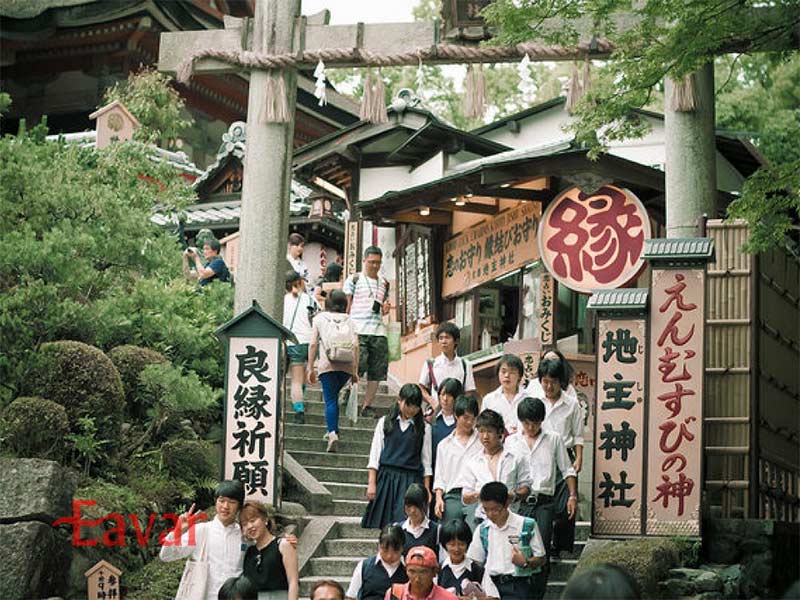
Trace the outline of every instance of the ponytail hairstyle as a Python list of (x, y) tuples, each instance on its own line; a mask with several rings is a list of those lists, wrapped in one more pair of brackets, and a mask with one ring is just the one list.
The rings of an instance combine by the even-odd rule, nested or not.
[[(413, 425), (416, 437), (417, 447), (417, 451), (421, 453), (424, 436), (424, 417), (421, 410), (423, 398), (422, 394), (417, 384), (407, 383), (402, 386), (399, 392), (399, 399), (406, 403), (420, 408), (413, 420)], [(394, 403), (384, 419), (383, 427), (384, 437), (388, 438), (395, 426), (396, 420), (400, 413), (399, 403)]]

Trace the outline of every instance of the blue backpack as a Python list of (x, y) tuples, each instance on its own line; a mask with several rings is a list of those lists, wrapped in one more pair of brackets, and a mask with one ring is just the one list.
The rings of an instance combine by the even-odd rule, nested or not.
[[(522, 532), (520, 536), (520, 546), (524, 554), (528, 559), (531, 538), (534, 534), (536, 523), (535, 519), (528, 517), (524, 517)], [(489, 534), (488, 529), (488, 522), (486, 525), (482, 524), (479, 527), (479, 534), (485, 556), (488, 557)], [(541, 566), (531, 569), (516, 567), (517, 573), (522, 576), (531, 574), (541, 571)], [(528, 552), (524, 551), (527, 547)]]

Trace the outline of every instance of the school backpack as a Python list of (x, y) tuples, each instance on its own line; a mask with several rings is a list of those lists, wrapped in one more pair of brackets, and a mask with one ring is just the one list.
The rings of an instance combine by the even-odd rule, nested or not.
[[(526, 545), (530, 544), (530, 540), (534, 533), (536, 523), (534, 519), (529, 517), (524, 517), (523, 526), (520, 538), (521, 544)], [(488, 556), (488, 544), (489, 528), (488, 523), (485, 527), (483, 524), (479, 526), (479, 533), (485, 556)]]
[(341, 314), (339, 319), (330, 314), (326, 314), (326, 316), (317, 320), (317, 324), (319, 332), (320, 345), (328, 360), (333, 363), (342, 363), (353, 362), (355, 355), (355, 347), (354, 343), (355, 333), (352, 321), (346, 314)]

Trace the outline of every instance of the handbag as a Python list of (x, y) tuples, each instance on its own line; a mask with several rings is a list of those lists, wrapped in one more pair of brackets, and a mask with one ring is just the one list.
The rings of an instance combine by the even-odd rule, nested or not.
[(401, 324), (398, 322), (390, 322), (387, 326), (387, 335), (388, 357), (389, 362), (399, 361), (402, 357), (401, 332)]
[(207, 558), (206, 543), (208, 538), (209, 532), (205, 531), (198, 558), (196, 560), (190, 557), (186, 563), (176, 595), (174, 600), (205, 600), (208, 582), (209, 568), (209, 564)]
[(346, 407), (346, 415), (354, 425), (356, 424), (358, 419), (358, 384), (354, 382), (351, 386)]

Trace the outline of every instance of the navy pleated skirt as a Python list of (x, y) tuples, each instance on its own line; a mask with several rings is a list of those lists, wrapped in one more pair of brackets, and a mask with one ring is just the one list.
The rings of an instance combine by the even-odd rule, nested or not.
[(386, 525), (405, 520), (404, 499), (407, 488), (413, 483), (423, 484), (423, 478), (421, 472), (417, 470), (410, 470), (384, 465), (380, 465), (377, 474), (376, 498), (369, 502), (361, 522), (362, 528), (382, 528)]

